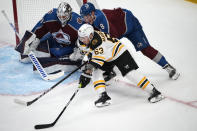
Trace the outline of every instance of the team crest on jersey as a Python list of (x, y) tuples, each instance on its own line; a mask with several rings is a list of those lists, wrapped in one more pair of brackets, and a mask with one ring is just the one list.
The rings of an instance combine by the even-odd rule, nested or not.
[(70, 36), (62, 31), (62, 29), (61, 29), (57, 32), (52, 33), (53, 38), (59, 43), (67, 45), (71, 44), (70, 37)]
[(92, 45), (96, 45), (98, 42), (98, 40), (97, 39), (93, 39), (92, 41)]

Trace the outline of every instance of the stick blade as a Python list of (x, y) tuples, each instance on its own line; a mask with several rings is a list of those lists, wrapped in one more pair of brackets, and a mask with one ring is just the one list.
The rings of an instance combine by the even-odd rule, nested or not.
[(17, 99), (14, 99), (14, 102), (21, 105), (27, 106), (27, 102)]
[(52, 74), (48, 74), (47, 77), (43, 78), (43, 79), (47, 81), (50, 80), (54, 80), (59, 78), (63, 76), (64, 75), (64, 71), (61, 70), (57, 71), (57, 72)]
[(51, 123), (49, 124), (45, 124), (35, 125), (34, 128), (36, 129), (40, 129), (49, 128), (55, 125), (53, 124), (55, 123)]

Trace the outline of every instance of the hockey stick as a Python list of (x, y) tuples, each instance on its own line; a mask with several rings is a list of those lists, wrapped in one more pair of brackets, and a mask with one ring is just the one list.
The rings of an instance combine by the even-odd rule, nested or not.
[(11, 22), (8, 17), (5, 11), (6, 10), (3, 10), (1, 11), (4, 16), (8, 22), (9, 24), (12, 28), (20, 40), (20, 36), (15, 27)]
[(78, 92), (81, 87), (81, 83), (70, 99), (66, 105), (58, 116), (55, 120), (54, 122), (48, 124), (44, 124), (36, 125), (33, 127), (36, 129), (41, 129), (53, 127), (59, 119), (65, 110), (73, 99)]
[(47, 74), (38, 60), (33, 52), (31, 51), (28, 55), (30, 59), (38, 71), (40, 75), (42, 78), (43, 79), (47, 81), (48, 80), (53, 80), (58, 78), (64, 75), (64, 71), (58, 70), (60, 71), (54, 74)]
[[(47, 74), (42, 66), (38, 60), (33, 52), (31, 51), (28, 55), (30, 59), (36, 68), (40, 75), (42, 79), (47, 80), (45, 81), (49, 80), (53, 80), (58, 78), (64, 75), (64, 71), (60, 71), (55, 74)], [(17, 31), (15, 27), (11, 22), (8, 17), (5, 11), (3, 10), (1, 11), (4, 16), (8, 22), (9, 24), (12, 28), (18, 37), (20, 39), (21, 39), (20, 35)]]
[(30, 105), (39, 99), (50, 91), (58, 85), (63, 81), (66, 79), (78, 70), (82, 67), (88, 63), (88, 61), (85, 62), (79, 66), (79, 67), (74, 70), (69, 74), (62, 79), (50, 88), (42, 94), (31, 101), (26, 102), (18, 99), (14, 99), (15, 102), (22, 105), (29, 106)]

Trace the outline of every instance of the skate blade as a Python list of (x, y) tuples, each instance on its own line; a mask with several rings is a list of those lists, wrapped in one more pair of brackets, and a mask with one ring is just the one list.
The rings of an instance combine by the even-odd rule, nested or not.
[(109, 101), (104, 102), (106, 103), (98, 103), (94, 105), (99, 108), (107, 106), (108, 106), (112, 103)]
[(148, 102), (153, 103), (155, 103), (160, 101), (166, 98), (162, 95), (160, 95), (158, 96), (153, 98)]
[(180, 74), (181, 73), (177, 73), (173, 75), (171, 79), (176, 80), (179, 78)]

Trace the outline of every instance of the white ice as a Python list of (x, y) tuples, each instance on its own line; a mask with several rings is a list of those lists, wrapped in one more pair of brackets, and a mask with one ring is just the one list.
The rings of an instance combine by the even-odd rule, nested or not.
[[(141, 90), (127, 83), (112, 81), (110, 86), (106, 88), (112, 100), (112, 105), (102, 108), (96, 108), (94, 105), (97, 95), (91, 84), (84, 89), (81, 89), (65, 111), (59, 120), (53, 128), (45, 129), (48, 131), (77, 131), (81, 130), (88, 131), (197, 131), (197, 97), (196, 76), (197, 72), (196, 51), (197, 47), (196, 43), (197, 39), (197, 4), (192, 3), (182, 0), (102, 0), (98, 0), (98, 5), (102, 8), (108, 8), (123, 7), (131, 10), (135, 16), (139, 19), (142, 25), (151, 45), (160, 51), (172, 65), (176, 67), (181, 74), (180, 78), (176, 81), (170, 80), (166, 71), (162, 69), (139, 52), (136, 52), (131, 43), (125, 39), (122, 40), (129, 48), (133, 56), (140, 67), (140, 71), (146, 75), (167, 98), (159, 103), (151, 104), (147, 102), (148, 94)], [(25, 107), (14, 103), (12, 99), (16, 98), (29, 101), (41, 94), (22, 96), (18, 94), (13, 94), (16, 96), (0, 95), (0, 131), (33, 131), (36, 124), (46, 124), (54, 121), (68, 101), (76, 89), (77, 85), (76, 81), (79, 74), (75, 74), (68, 80), (44, 96), (29, 107)], [(18, 88), (17, 93), (20, 91), (20, 87), (22, 88), (21, 92), (26, 94), (27, 86), (36, 92), (49, 88), (59, 80), (47, 83), (41, 80), (38, 75), (31, 72), (31, 65), (23, 65), (17, 61), (18, 56), (13, 47), (15, 43), (14, 34), (2, 14), (0, 14), (0, 72), (0, 92), (5, 91), (7, 86), (8, 93), (14, 91), (14, 87)], [(0, 8), (7, 11), (12, 21), (11, 1), (4, 1), (0, 3)], [(119, 76), (120, 80), (125, 80)], [(23, 71), (24, 68), (27, 72)]]

